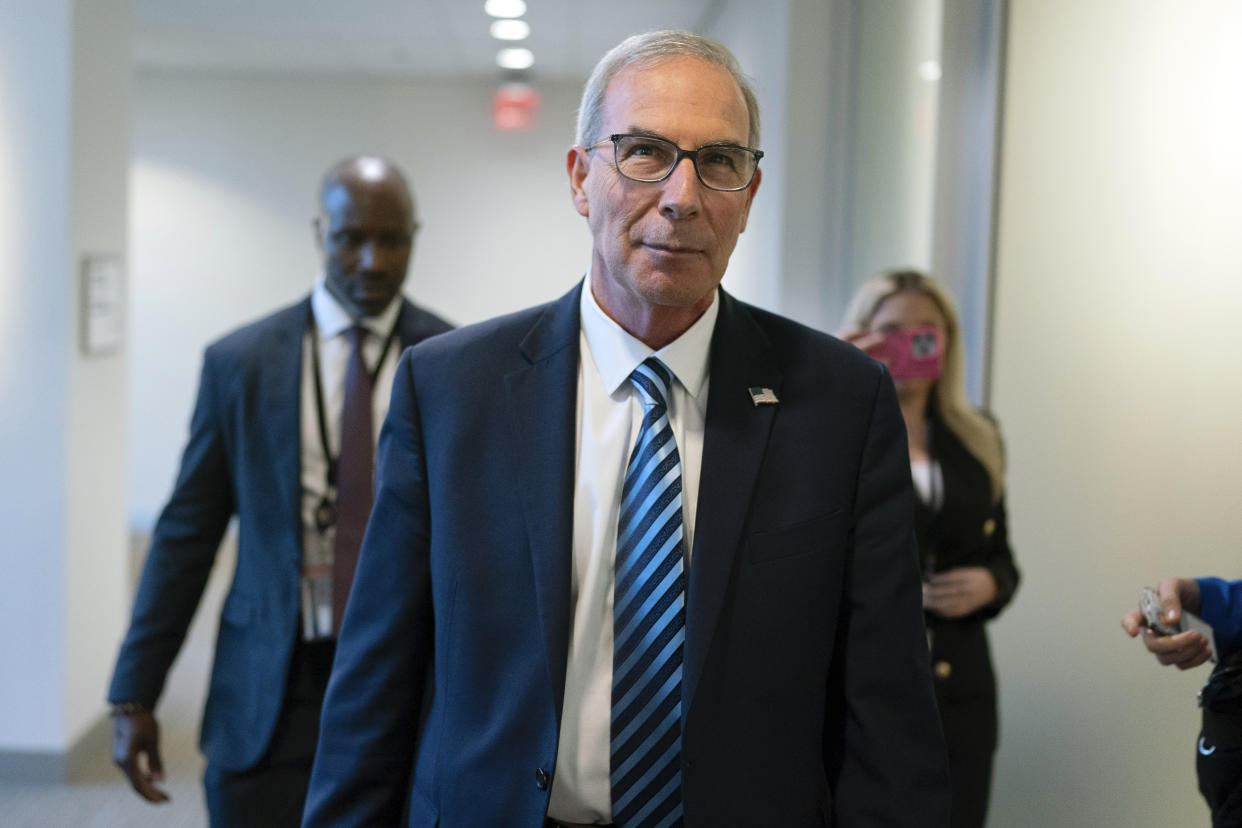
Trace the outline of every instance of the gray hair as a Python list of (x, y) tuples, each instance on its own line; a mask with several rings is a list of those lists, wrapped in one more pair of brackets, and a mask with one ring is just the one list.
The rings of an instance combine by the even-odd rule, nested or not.
[(694, 57), (726, 69), (737, 83), (745, 101), (749, 118), (748, 147), (758, 147), (760, 132), (758, 101), (749, 79), (742, 71), (735, 57), (724, 45), (708, 37), (687, 31), (659, 30), (631, 36), (606, 53), (596, 65), (584, 88), (578, 115), (575, 141), (580, 146), (589, 146), (600, 141), (603, 101), (611, 80), (624, 68), (645, 64), (652, 64), (674, 57)]

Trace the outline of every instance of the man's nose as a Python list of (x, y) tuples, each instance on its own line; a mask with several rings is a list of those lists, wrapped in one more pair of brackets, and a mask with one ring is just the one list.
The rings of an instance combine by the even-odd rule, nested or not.
[(372, 270), (382, 258), (382, 252), (375, 241), (368, 241), (361, 246), (359, 253), (359, 266), (361, 270)]
[(693, 160), (684, 156), (661, 185), (660, 211), (671, 219), (683, 219), (695, 216), (701, 208), (702, 184), (698, 179)]

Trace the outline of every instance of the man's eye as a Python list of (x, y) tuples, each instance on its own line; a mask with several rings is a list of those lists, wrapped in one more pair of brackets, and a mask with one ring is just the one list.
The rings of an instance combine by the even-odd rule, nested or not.
[(626, 157), (649, 157), (657, 154), (657, 148), (651, 144), (631, 144), (626, 151)]
[(699, 159), (701, 163), (712, 165), (731, 170), (736, 169), (738, 165), (738, 161), (736, 153), (716, 150), (718, 151), (701, 151)]
[(410, 236), (398, 233), (387, 233), (381, 235), (378, 240), (381, 245), (387, 248), (396, 248), (408, 245), (411, 241)]
[(362, 242), (362, 233), (352, 230), (338, 230), (331, 234), (330, 239), (336, 245), (354, 247), (359, 246)]

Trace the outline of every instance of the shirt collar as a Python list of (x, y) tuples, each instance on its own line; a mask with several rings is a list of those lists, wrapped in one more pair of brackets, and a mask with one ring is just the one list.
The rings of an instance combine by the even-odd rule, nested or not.
[[(321, 276), (312, 292), (311, 299), (312, 310), (321, 341), (327, 341), (343, 333), (356, 323), (342, 305), (327, 289), (324, 280)], [(402, 301), (401, 294), (399, 293), (378, 316), (365, 317), (360, 323), (372, 334), (383, 341), (387, 338), (395, 325)]]
[(648, 357), (654, 354), (669, 368), (686, 391), (697, 401), (708, 372), (711, 339), (719, 309), (717, 293), (713, 292), (711, 304), (689, 329), (659, 351), (654, 351), (622, 328), (601, 309), (593, 295), (588, 277), (583, 285), (580, 312), (583, 333), (604, 385), (610, 396), (627, 385), (630, 373)]

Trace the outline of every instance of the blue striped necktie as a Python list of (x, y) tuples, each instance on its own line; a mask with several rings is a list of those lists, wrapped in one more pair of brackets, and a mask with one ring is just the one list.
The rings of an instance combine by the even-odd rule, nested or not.
[(645, 414), (626, 472), (621, 499), (614, 578), (614, 650), (611, 731), (611, 764), (612, 820), (623, 828), (665, 828), (682, 825), (681, 768), (681, 691), (685, 613), (685, 594), (681, 464), (666, 407), (673, 376), (660, 360), (652, 356), (634, 370), (629, 378), (643, 399)]

